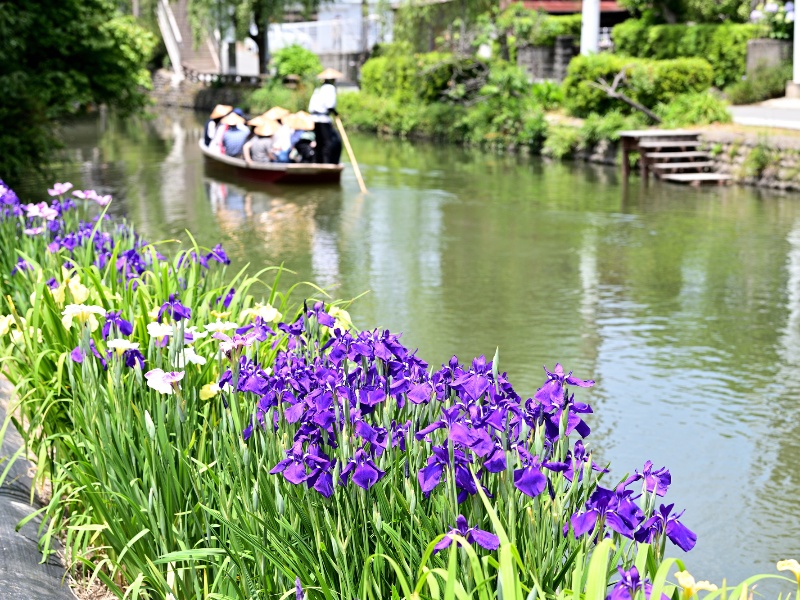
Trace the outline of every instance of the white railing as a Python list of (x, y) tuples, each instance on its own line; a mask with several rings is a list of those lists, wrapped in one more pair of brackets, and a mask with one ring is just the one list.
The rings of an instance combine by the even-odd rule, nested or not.
[(182, 78), (183, 74), (181, 61), (180, 44), (182, 40), (175, 18), (169, 5), (167, 0), (159, 0), (157, 4), (157, 21), (176, 77)]
[(323, 21), (275, 24), (270, 25), (269, 34), (270, 51), (276, 51), (293, 44), (298, 44), (318, 54), (346, 54), (357, 53), (370, 48), (379, 41), (380, 28), (376, 18), (369, 18), (367, 22), (365, 41), (361, 18), (355, 19), (335, 19)]

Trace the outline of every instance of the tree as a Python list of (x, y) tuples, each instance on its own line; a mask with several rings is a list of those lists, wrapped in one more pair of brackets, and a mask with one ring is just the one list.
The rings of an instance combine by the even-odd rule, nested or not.
[(0, 177), (12, 184), (24, 172), (33, 167), (41, 167), (47, 160), (53, 147), (57, 146), (56, 121), (79, 111), (88, 105), (108, 104), (126, 112), (142, 108), (147, 102), (146, 90), (150, 87), (149, 73), (145, 68), (155, 41), (152, 35), (137, 25), (133, 17), (120, 15), (114, 0), (11, 0), (0, 3), (0, 105), (0, 145), (4, 150), (0, 155)]
[(668, 23), (675, 23), (689, 21), (708, 23), (727, 21), (747, 22), (751, 8), (751, 0), (620, 0), (620, 4), (637, 17), (643, 17), (653, 22)]
[(293, 0), (190, 0), (190, 12), (192, 16), (192, 26), (196, 35), (202, 35), (210, 29), (218, 29), (222, 32), (233, 31), (238, 39), (249, 37), (257, 44), (259, 53), (259, 69), (261, 73), (267, 73), (270, 56), (269, 41), (269, 24), (281, 21), (286, 11), (291, 8), (300, 7), (302, 14), (307, 16), (316, 11), (324, 0), (302, 0), (298, 2)]

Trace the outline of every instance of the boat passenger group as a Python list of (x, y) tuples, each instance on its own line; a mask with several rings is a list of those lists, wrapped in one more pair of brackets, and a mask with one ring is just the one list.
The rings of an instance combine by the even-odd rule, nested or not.
[(314, 163), (339, 164), (341, 152), (341, 140), (332, 123), (331, 115), (336, 116), (336, 92), (335, 81), (343, 77), (341, 72), (328, 68), (318, 75), (323, 84), (315, 89), (309, 103), (309, 112), (302, 111), (295, 113), (278, 106), (273, 107), (263, 114), (248, 120), (241, 109), (225, 105), (216, 105), (205, 127), (204, 142), (208, 149), (233, 158), (243, 158), (248, 164), (273, 162), (288, 163)]

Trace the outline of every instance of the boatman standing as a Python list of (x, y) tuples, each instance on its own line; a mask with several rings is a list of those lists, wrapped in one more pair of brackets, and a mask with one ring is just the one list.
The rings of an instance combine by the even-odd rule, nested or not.
[(309, 111), (315, 123), (314, 130), (317, 144), (316, 155), (318, 163), (338, 164), (340, 159), (342, 145), (341, 140), (332, 122), (331, 115), (337, 116), (336, 108), (337, 94), (335, 84), (336, 80), (343, 78), (343, 74), (335, 69), (327, 68), (316, 77), (323, 82), (313, 93), (309, 105)]

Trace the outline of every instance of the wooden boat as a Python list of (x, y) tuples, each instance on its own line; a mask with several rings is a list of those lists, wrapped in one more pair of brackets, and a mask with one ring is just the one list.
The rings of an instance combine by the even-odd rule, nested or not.
[(200, 139), (199, 146), (209, 166), (223, 168), (229, 172), (233, 172), (242, 177), (263, 182), (301, 184), (339, 183), (344, 164), (290, 163), (258, 163), (248, 164), (244, 159), (234, 158), (220, 154), (211, 150)]

